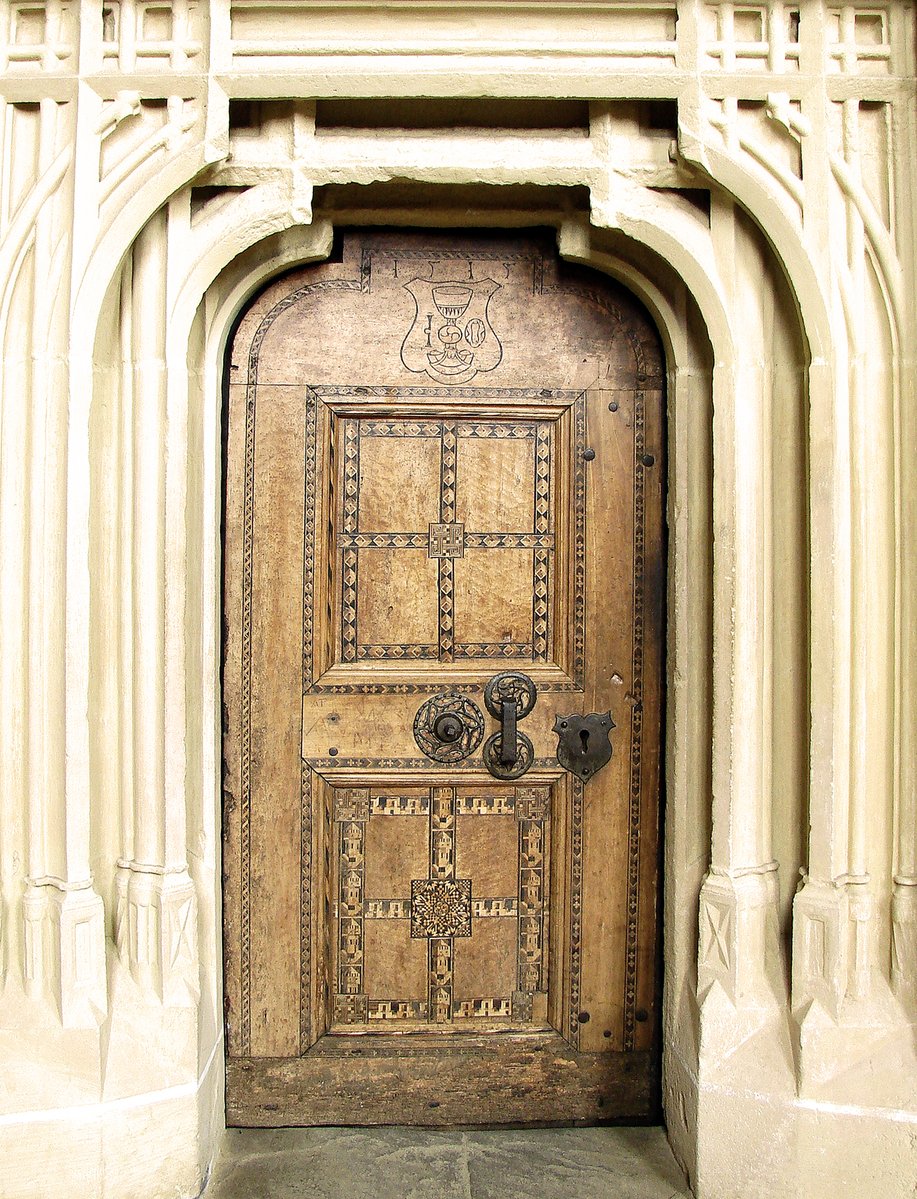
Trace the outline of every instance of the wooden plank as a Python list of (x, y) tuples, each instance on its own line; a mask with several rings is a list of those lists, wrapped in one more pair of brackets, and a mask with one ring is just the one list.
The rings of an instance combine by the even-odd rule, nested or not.
[(273, 1127), (286, 1125), (403, 1124), (438, 1127), (504, 1124), (594, 1123), (612, 1119), (640, 1121), (654, 1118), (658, 1102), (651, 1083), (651, 1054), (577, 1054), (559, 1037), (548, 1034), (539, 1037), (439, 1038), (402, 1037), (394, 1046), (391, 1038), (326, 1036), (301, 1059), (232, 1059), (228, 1062), (227, 1123), (240, 1126)]

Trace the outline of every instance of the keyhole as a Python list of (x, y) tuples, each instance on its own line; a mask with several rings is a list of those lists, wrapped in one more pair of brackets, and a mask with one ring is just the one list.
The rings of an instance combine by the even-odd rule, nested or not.
[(580, 732), (580, 737), (582, 745), (581, 752), (584, 756), (588, 753), (588, 743), (590, 734), (588, 730), (582, 729)]

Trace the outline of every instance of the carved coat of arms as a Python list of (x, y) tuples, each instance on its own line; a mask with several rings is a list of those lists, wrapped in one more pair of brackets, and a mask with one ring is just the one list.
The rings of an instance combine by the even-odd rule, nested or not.
[(478, 373), (493, 370), (502, 359), (502, 346), (490, 323), (488, 312), (489, 301), (501, 285), (492, 280), (438, 281), (417, 278), (404, 286), (417, 305), (414, 320), (402, 344), (401, 357), (406, 368), (414, 372), (425, 372), (437, 382), (459, 384), (469, 381)]

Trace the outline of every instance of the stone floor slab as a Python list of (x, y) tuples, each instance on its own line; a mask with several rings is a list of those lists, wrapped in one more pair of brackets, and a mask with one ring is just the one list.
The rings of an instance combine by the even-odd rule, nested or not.
[(603, 1128), (470, 1132), (388, 1128), (230, 1129), (203, 1199), (518, 1199), (690, 1199), (690, 1193), (660, 1128)]

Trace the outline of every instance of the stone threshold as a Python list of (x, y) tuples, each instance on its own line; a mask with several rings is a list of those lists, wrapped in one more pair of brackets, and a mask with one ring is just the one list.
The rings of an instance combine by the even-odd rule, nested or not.
[(661, 1127), (558, 1128), (525, 1130), (445, 1131), (398, 1127), (368, 1128), (229, 1129), (202, 1199), (517, 1199), (690, 1199), (690, 1192)]

